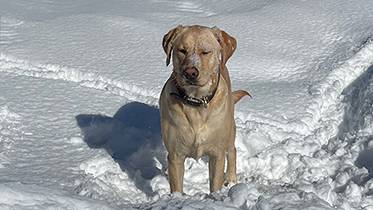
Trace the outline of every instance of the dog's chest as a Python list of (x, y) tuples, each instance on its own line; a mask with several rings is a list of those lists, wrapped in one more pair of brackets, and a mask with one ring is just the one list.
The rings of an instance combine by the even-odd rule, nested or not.
[(193, 107), (186, 107), (183, 113), (186, 114), (180, 118), (178, 123), (178, 127), (184, 129), (179, 129), (180, 142), (188, 151), (189, 155), (195, 158), (198, 158), (204, 154), (207, 150), (213, 146), (215, 147), (224, 136), (217, 136), (218, 130), (220, 129), (224, 129), (224, 112), (221, 112), (220, 108), (212, 110), (203, 110), (206, 108), (201, 108), (197, 109)]

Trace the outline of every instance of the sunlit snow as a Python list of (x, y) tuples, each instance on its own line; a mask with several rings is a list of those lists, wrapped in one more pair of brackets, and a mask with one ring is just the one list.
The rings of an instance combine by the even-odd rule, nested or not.
[[(253, 210), (294, 209), (314, 210), (319, 209), (373, 209), (373, 1), (369, 0), (257, 0), (239, 1), (217, 0), (195, 1), (148, 0), (140, 1), (118, 0), (11, 0), (0, 0), (0, 209), (249, 209)], [(244, 98), (236, 106), (235, 116), (237, 127), (236, 135), (238, 184), (209, 195), (207, 163), (205, 159), (196, 160), (188, 159), (185, 165), (186, 171), (184, 183), (185, 195), (168, 193), (166, 152), (160, 136), (158, 102), (160, 91), (171, 71), (165, 64), (165, 56), (161, 43), (164, 34), (179, 24), (217, 26), (237, 39), (238, 48), (227, 64), (234, 89), (246, 89), (253, 95), (253, 99)]]

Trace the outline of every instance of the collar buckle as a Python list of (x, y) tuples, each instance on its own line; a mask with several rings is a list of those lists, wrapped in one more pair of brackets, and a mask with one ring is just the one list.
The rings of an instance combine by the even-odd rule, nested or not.
[(206, 109), (207, 107), (207, 106), (209, 102), (209, 101), (207, 96), (206, 96), (201, 99), (202, 103), (202, 104)]

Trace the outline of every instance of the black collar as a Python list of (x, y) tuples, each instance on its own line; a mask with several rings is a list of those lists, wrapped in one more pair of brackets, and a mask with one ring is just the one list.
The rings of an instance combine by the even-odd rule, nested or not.
[(185, 90), (180, 87), (177, 83), (175, 77), (174, 80), (175, 86), (177, 90), (177, 92), (171, 92), (170, 95), (180, 100), (184, 103), (193, 106), (202, 106), (206, 107), (208, 103), (212, 100), (216, 93), (219, 85), (220, 79), (220, 73), (221, 75), (220, 68), (219, 67), (218, 74), (218, 80), (217, 84), (215, 88), (211, 94), (203, 97), (201, 98), (196, 98), (188, 96), (185, 92)]

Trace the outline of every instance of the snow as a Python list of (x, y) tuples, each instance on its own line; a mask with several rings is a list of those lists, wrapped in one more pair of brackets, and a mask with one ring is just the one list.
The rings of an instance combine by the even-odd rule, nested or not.
[(235, 205), (233, 206), (239, 207), (243, 205), (246, 202), (248, 194), (249, 194), (249, 190), (247, 185), (242, 183), (239, 183), (230, 188), (228, 192), (228, 196), (230, 199), (230, 201)]
[[(253, 209), (373, 209), (373, 96), (373, 2), (369, 0), (357, 1), (308, 0), (298, 1), (251, 0), (247, 1), (183, 1), (149, 0), (144, 1), (110, 0), (46, 1), (26, 0), (0, 1), (0, 209), (9, 209)], [(163, 35), (178, 24), (199, 24), (219, 27), (238, 39), (238, 47), (228, 65), (234, 89), (248, 89), (254, 98), (241, 100), (236, 106), (238, 184), (226, 187), (217, 193), (208, 194), (208, 175), (206, 159), (186, 160), (185, 194), (169, 194), (166, 167), (166, 152), (160, 137), (158, 99), (161, 89), (170, 72), (170, 67), (165, 68), (165, 57), (161, 44)]]
[(2, 183), (0, 186), (0, 194), (1, 192), (0, 205), (1, 209), (66, 209), (112, 209), (105, 204), (105, 203), (91, 199), (85, 198), (82, 199), (81, 197), (72, 195), (69, 193), (42, 187), (35, 185), (27, 185), (20, 183)]

